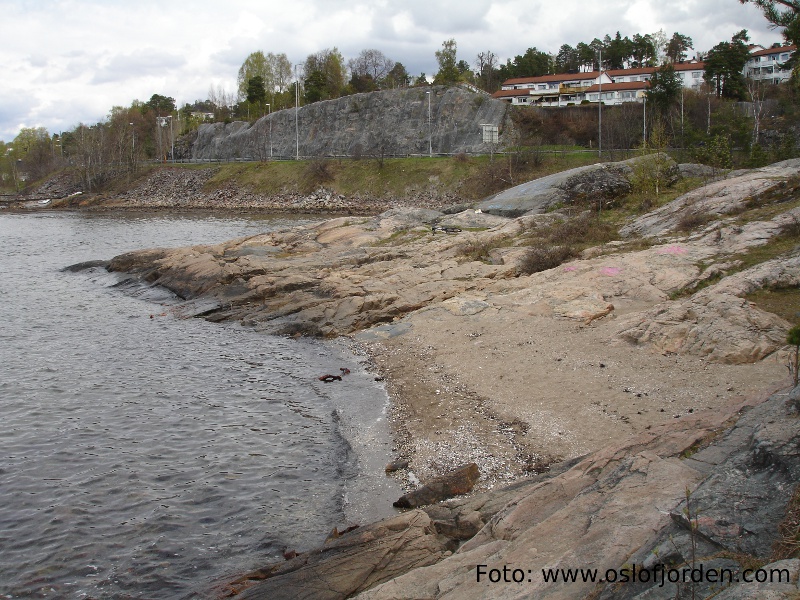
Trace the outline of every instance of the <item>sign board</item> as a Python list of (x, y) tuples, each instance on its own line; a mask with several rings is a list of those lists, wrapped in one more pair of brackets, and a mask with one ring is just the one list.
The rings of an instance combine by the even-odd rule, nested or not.
[(486, 124), (481, 124), (482, 134), (482, 139), (483, 143), (495, 144), (498, 143), (499, 135), (499, 130), (498, 126), (494, 125)]

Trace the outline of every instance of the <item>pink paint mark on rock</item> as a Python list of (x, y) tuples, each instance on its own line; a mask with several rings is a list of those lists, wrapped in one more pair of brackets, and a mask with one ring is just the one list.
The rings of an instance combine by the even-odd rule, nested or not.
[(687, 253), (687, 249), (681, 246), (675, 245), (671, 245), (660, 249), (656, 252), (659, 254), (666, 254), (679, 255)]
[(569, 272), (576, 271), (577, 269), (577, 267), (573, 266), (565, 266), (563, 270), (565, 272)]
[(621, 268), (615, 267), (604, 267), (600, 269), (600, 273), (604, 275), (610, 276), (614, 276), (619, 274), (621, 272)]

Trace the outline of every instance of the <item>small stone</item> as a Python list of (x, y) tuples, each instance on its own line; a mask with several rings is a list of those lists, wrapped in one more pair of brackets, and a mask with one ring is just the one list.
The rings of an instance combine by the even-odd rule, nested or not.
[(396, 472), (409, 466), (409, 461), (400, 459), (402, 460), (397, 460), (393, 461), (386, 465), (385, 470), (387, 474)]

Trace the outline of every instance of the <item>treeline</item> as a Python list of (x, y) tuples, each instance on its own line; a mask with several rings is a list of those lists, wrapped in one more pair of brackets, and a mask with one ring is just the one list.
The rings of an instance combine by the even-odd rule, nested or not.
[[(432, 78), (425, 74), (411, 75), (403, 64), (374, 48), (364, 50), (347, 60), (335, 46), (309, 55), (302, 63), (292, 64), (284, 53), (256, 51), (248, 55), (239, 69), (234, 90), (211, 86), (207, 97), (177, 108), (174, 98), (154, 93), (148, 102), (133, 101), (129, 107), (113, 107), (105, 120), (93, 125), (78, 124), (73, 130), (51, 135), (43, 128), (24, 128), (10, 144), (0, 142), (0, 173), (3, 187), (17, 189), (68, 163), (86, 190), (93, 190), (119, 174), (133, 174), (143, 160), (166, 160), (180, 155), (180, 137), (208, 121), (254, 120), (277, 110), (363, 92), (429, 85)], [(437, 69), (432, 83), (441, 85), (468, 84), (491, 93), (508, 79), (565, 72), (663, 65), (651, 78), (647, 97), (652, 116), (658, 116), (674, 145), (709, 145), (715, 136), (723, 135), (717, 125), (727, 126), (727, 144), (758, 153), (761, 131), (770, 125), (788, 129), (787, 121), (796, 121), (800, 81), (800, 64), (796, 52), (790, 65), (795, 70), (790, 86), (766, 86), (744, 78), (742, 72), (749, 55), (748, 34), (743, 30), (705, 52), (693, 53), (705, 63), (705, 87), (700, 94), (685, 91), (670, 66), (686, 59), (694, 48), (693, 39), (676, 31), (670, 38), (662, 31), (623, 37), (620, 32), (574, 45), (563, 44), (555, 54), (532, 47), (502, 64), (493, 50), (480, 51), (471, 62), (459, 57), (456, 39), (447, 39), (435, 53)], [(771, 23), (781, 30), (787, 43), (800, 43), (800, 6), (793, 0), (786, 10), (776, 10), (775, 0), (749, 0), (758, 5)], [(616, 136), (620, 146), (635, 144), (635, 126), (608, 132), (608, 140)], [(711, 101), (711, 97), (749, 101), (753, 108), (748, 113)], [(574, 136), (575, 144), (593, 143), (589, 133)], [(688, 105), (694, 106), (692, 119), (685, 117)], [(705, 127), (698, 115), (705, 110)], [(647, 142), (643, 133), (638, 142)], [(687, 122), (696, 123), (688, 131)]]
[(93, 125), (80, 124), (72, 130), (50, 135), (45, 128), (23, 128), (11, 143), (0, 142), (0, 174), (4, 187), (19, 191), (29, 182), (38, 180), (54, 171), (68, 166), (85, 191), (97, 190), (113, 178), (134, 173), (144, 160), (165, 159), (170, 156), (174, 142), (180, 129), (185, 126), (181, 121), (184, 111), (177, 111), (174, 98), (154, 94), (148, 102), (134, 101), (130, 107), (113, 107), (106, 120)]

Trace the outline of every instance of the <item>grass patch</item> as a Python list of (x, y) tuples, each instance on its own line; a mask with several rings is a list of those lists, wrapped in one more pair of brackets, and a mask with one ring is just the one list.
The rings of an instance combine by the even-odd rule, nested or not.
[(773, 547), (772, 561), (788, 559), (800, 558), (800, 486), (796, 486), (793, 495), (786, 507), (786, 514), (784, 519), (779, 526), (779, 531), (780, 537)]
[(483, 262), (487, 263), (491, 263), (490, 253), (493, 249), (512, 246), (515, 239), (508, 237), (494, 237), (489, 239), (472, 238), (462, 243), (458, 248), (458, 253), (470, 260)]
[(525, 275), (553, 268), (578, 256), (582, 250), (618, 239), (617, 227), (608, 220), (605, 220), (587, 210), (579, 215), (565, 220), (556, 220), (546, 225), (541, 224), (533, 226), (525, 235), (524, 244), (530, 248), (520, 264), (520, 272)]
[(256, 193), (267, 195), (277, 195), (283, 193), (307, 193), (310, 188), (323, 186), (335, 193), (347, 196), (360, 194), (375, 197), (399, 197), (428, 190), (457, 193), (467, 199), (479, 199), (464, 182), (490, 162), (490, 157), (417, 157), (398, 159), (384, 159), (381, 164), (376, 160), (328, 159), (322, 158), (305, 161), (282, 161), (214, 164), (207, 167), (217, 169), (216, 174), (206, 183), (206, 189), (213, 190), (228, 184), (249, 189)]
[(800, 289), (796, 287), (790, 288), (764, 288), (746, 296), (745, 299), (753, 303), (760, 309), (777, 315), (792, 323), (800, 322)]

